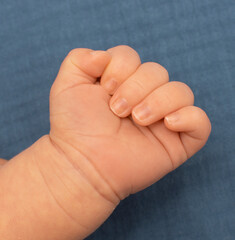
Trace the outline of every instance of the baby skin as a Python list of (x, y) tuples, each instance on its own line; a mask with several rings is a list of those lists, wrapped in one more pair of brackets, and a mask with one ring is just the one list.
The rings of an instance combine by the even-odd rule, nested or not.
[(11, 240), (74, 240), (83, 239), (90, 234), (104, 222), (117, 206), (122, 199), (149, 186), (179, 166), (203, 147), (207, 140), (211, 130), (211, 124), (205, 112), (201, 109), (194, 106), (194, 95), (190, 88), (182, 82), (169, 82), (169, 77), (165, 68), (154, 62), (141, 63), (140, 58), (136, 51), (130, 47), (121, 45), (111, 48), (106, 51), (95, 51), (83, 48), (71, 50), (63, 62), (50, 92), (50, 133), (42, 137), (30, 147), (0, 167), (0, 239)]

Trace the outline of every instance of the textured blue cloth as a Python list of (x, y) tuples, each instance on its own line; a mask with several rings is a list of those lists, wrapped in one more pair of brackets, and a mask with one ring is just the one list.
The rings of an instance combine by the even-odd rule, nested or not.
[(147, 189), (124, 200), (109, 219), (93, 234), (87, 239), (128, 240), (144, 240), (148, 239), (171, 240), (235, 240), (235, 214), (234, 210), (235, 200), (235, 133), (234, 128), (235, 84), (235, 0), (180, 0), (176, 1), (164, 0), (128, 0), (122, 1), (100, 0), (61, 1), (55, 0), (32, 0), (10, 1), (2, 0), (0, 6), (0, 157), (9, 158), (26, 148), (49, 130), (48, 98), (50, 89), (59, 68), (61, 62), (71, 48), (84, 47), (96, 49), (105, 49), (122, 44), (129, 45), (138, 51), (143, 61), (157, 61), (168, 69), (171, 80), (184, 82), (190, 86), (195, 94), (195, 104), (206, 111), (212, 122), (212, 134), (206, 146), (181, 167)]

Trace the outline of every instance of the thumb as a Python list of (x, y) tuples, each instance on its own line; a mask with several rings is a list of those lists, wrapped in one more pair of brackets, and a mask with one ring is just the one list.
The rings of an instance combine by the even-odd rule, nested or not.
[(95, 51), (90, 49), (84, 48), (78, 48), (70, 51), (62, 63), (59, 71), (51, 90), (51, 95), (54, 96), (58, 95), (61, 92), (69, 88), (74, 87), (81, 84), (92, 84), (96, 82), (97, 78), (101, 76), (111, 59), (111, 55), (106, 51), (100, 51), (102, 50)]

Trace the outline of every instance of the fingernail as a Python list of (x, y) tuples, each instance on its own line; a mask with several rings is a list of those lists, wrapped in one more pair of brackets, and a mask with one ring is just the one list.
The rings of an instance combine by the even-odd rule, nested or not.
[(122, 98), (120, 99), (118, 99), (112, 103), (111, 107), (112, 111), (118, 115), (120, 115), (124, 113), (128, 108), (128, 103), (126, 99)]
[(110, 93), (114, 91), (117, 85), (117, 81), (116, 80), (112, 78), (113, 79), (108, 80), (104, 85), (104, 88)]
[(179, 113), (174, 113), (172, 114), (171, 114), (165, 117), (166, 121), (170, 124), (174, 124), (175, 122), (179, 120)]
[(133, 111), (132, 113), (135, 117), (137, 119), (140, 121), (147, 119), (151, 114), (150, 108), (145, 104), (141, 104), (141, 105), (136, 107)]

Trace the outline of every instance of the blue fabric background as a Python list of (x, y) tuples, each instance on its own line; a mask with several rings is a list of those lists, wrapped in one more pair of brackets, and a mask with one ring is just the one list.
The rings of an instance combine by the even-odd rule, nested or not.
[(157, 61), (168, 69), (171, 80), (182, 81), (188, 84), (195, 93), (196, 105), (206, 110), (212, 122), (212, 134), (206, 146), (181, 167), (147, 189), (124, 200), (109, 219), (94, 233), (87, 239), (128, 240), (143, 240), (147, 239), (176, 240), (235, 240), (235, 139), (234, 123), (235, 101), (235, 4), (234, 0), (180, 0), (176, 1), (164, 0), (130, 0), (122, 1), (100, 0), (61, 1), (55, 0), (30, 0), (12, 1), (2, 0), (0, 6), (0, 156), (8, 159), (26, 148), (49, 130), (48, 98), (50, 89), (61, 62), (71, 48), (84, 47), (96, 49), (105, 49), (122, 44), (129, 45), (138, 51), (143, 61)]

